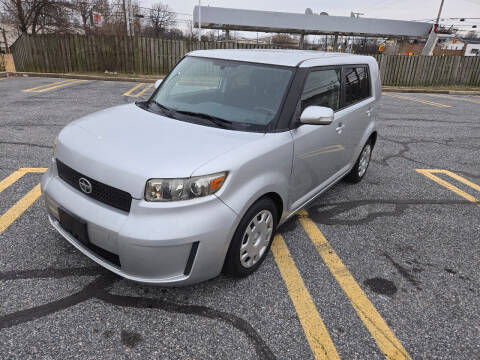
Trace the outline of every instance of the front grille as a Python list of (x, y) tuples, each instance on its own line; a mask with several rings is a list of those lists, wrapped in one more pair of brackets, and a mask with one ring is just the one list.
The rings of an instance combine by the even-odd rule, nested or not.
[[(113, 207), (124, 211), (129, 212), (131, 206), (132, 198), (130, 194), (124, 191), (102, 183), (80, 173), (64, 164), (60, 161), (56, 159), (58, 175), (61, 179), (82, 193), (96, 200)], [(79, 178), (85, 178), (92, 184), (92, 191), (88, 194), (82, 191), (79, 184)]]

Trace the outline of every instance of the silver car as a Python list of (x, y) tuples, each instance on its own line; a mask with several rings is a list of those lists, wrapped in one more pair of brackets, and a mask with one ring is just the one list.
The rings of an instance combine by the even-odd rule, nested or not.
[(377, 62), (371, 57), (311, 51), (281, 50), (213, 50), (192, 52), (185, 56), (157, 87), (149, 100), (114, 107), (89, 115), (66, 126), (57, 137), (49, 170), (43, 176), (41, 185), (51, 225), (70, 243), (95, 262), (125, 278), (139, 282), (167, 285), (186, 285), (212, 278), (223, 272), (238, 277), (249, 275), (259, 267), (268, 253), (276, 228), (340, 179), (358, 182), (364, 177), (376, 139), (374, 103), (381, 97), (381, 85)]

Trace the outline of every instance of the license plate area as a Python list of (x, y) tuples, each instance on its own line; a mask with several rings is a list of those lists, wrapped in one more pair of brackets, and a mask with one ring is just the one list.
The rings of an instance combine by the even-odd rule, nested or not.
[(84, 220), (76, 216), (61, 208), (58, 209), (59, 217), (59, 221), (62, 228), (69, 233), (76, 239), (86, 246), (91, 245), (88, 237), (87, 224)]

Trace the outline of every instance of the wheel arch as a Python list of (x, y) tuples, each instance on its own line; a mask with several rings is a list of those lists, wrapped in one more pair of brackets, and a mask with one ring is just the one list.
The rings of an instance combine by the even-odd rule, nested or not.
[(282, 217), (284, 208), (284, 205), (282, 197), (277, 193), (275, 192), (269, 192), (263, 195), (253, 202), (253, 204), (263, 198), (268, 198), (272, 200), (274, 204), (277, 211), (277, 223), (279, 222)]

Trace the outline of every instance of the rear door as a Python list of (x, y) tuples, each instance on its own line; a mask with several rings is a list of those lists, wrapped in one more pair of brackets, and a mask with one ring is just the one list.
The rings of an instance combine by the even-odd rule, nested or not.
[(345, 153), (348, 158), (348, 165), (351, 166), (356, 160), (356, 158), (363, 145), (362, 140), (365, 132), (370, 122), (373, 115), (373, 108), (374, 98), (372, 94), (371, 81), (368, 65), (348, 65), (343, 67), (342, 72), (342, 85), (343, 97), (342, 108), (336, 115), (343, 130), (342, 144), (345, 149)]
[[(348, 159), (343, 144), (343, 133), (335, 113), (335, 119), (330, 125), (316, 125), (302, 124), (291, 131), (294, 144), (294, 155), (289, 198), (291, 209), (297, 208), (331, 182), (342, 167), (347, 163)], [(341, 107), (341, 66), (335, 67), (313, 69), (307, 74), (301, 97), (300, 108), (297, 112), (298, 116), (307, 107), (313, 105), (328, 107), (336, 111)]]

